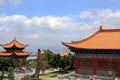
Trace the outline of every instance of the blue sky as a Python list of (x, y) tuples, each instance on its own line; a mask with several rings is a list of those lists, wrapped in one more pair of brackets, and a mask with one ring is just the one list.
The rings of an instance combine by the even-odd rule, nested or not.
[[(71, 0), (1, 0), (1, 2), (4, 1), (4, 3), (0, 10), (1, 13), (4, 13), (8, 15), (21, 14), (23, 14), (27, 16), (27, 17), (40, 16), (45, 16), (50, 15), (61, 16), (72, 15), (77, 13), (81, 13), (79, 12), (82, 11), (90, 9), (98, 8), (103, 9), (105, 8), (116, 9), (114, 10), (119, 9), (119, 3), (120, 1), (118, 0), (102, 0), (98, 1), (94, 0), (90, 1), (86, 0), (73, 0), (75, 1)], [(13, 5), (9, 3), (11, 2), (16, 6), (11, 6)], [(16, 1), (16, 3), (13, 2)]]
[(76, 40), (80, 40), (85, 38), (92, 34), (98, 30), (100, 25), (102, 25), (104, 29), (105, 28), (120, 28), (120, 0), (90, 0), (92, 1), (86, 0), (0, 0), (0, 37), (1, 35), (0, 41), (1, 45), (10, 41), (15, 37), (21, 42), (24, 43), (28, 43), (29, 47), (25, 49), (35, 52), (38, 48), (43, 49), (49, 49), (55, 52), (61, 52), (65, 51), (66, 47), (64, 47), (61, 43), (61, 41), (68, 42)]

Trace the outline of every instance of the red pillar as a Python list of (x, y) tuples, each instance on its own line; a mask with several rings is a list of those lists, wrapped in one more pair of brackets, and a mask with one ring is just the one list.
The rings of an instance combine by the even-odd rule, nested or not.
[(119, 77), (119, 73), (118, 68), (119, 68), (118, 63), (119, 65), (117, 58), (116, 60), (116, 65), (115, 63), (116, 67), (116, 77)]
[(120, 77), (120, 59), (118, 59), (118, 77)]
[(75, 73), (78, 73), (78, 59), (79, 58), (75, 57)]
[(93, 60), (93, 65), (94, 71), (94, 75), (96, 75), (97, 69), (97, 59), (95, 57)]

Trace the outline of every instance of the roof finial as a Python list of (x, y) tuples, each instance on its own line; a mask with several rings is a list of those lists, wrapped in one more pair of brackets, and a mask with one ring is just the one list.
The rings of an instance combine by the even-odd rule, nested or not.
[(14, 40), (16, 40), (16, 37), (14, 37)]
[(101, 25), (99, 28), (99, 30), (103, 30)]

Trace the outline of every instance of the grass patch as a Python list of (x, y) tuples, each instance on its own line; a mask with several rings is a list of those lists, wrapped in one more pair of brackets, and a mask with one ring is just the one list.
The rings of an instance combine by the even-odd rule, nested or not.
[(51, 77), (56, 77), (58, 75), (54, 73), (48, 73), (46, 74), (40, 74), (40, 76), (50, 77), (53, 78)]
[(68, 71), (56, 71), (55, 72), (51, 72), (51, 73), (62, 74), (66, 74), (70, 72)]
[(67, 74), (73, 71), (74, 70), (66, 70), (64, 71), (58, 71), (52, 72), (45, 74), (40, 74), (39, 76), (41, 77), (52, 78), (57, 76), (57, 74)]

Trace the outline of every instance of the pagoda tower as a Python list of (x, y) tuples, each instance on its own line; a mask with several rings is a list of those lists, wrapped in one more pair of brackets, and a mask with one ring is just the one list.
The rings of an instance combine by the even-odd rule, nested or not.
[(0, 44), (0, 46), (4, 48), (6, 50), (1, 52), (0, 53), (0, 57), (13, 57), (14, 61), (15, 59), (16, 66), (19, 62), (20, 60), (22, 63), (22, 67), (25, 67), (26, 65), (26, 58), (33, 52), (28, 52), (22, 51), (29, 45), (27, 44), (23, 44), (17, 41), (15, 37), (12, 41), (6, 44)]

